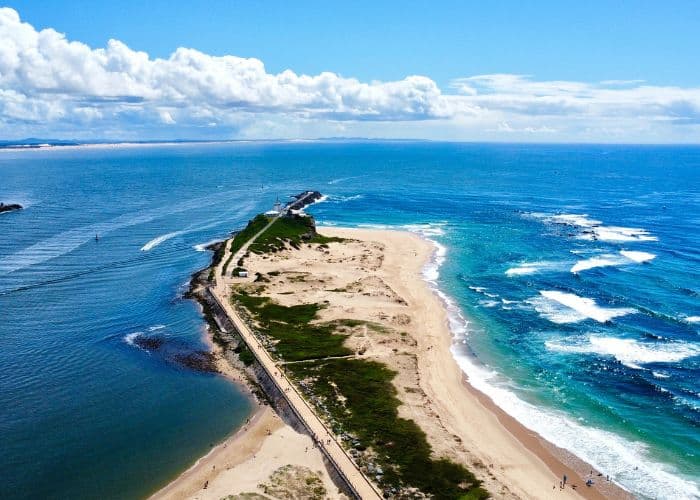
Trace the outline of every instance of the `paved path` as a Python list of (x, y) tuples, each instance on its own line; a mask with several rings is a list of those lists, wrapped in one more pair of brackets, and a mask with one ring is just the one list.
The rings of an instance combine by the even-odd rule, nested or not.
[[(278, 364), (261, 344), (230, 303), (230, 290), (232, 281), (229, 277), (222, 274), (222, 263), (227, 261), (230, 254), (230, 239), (226, 244), (224, 256), (215, 271), (216, 281), (216, 286), (210, 288), (213, 295), (227, 314), (245, 342), (284, 396), (290, 406), (300, 419), (316, 438), (317, 443), (324, 453), (334, 464), (339, 473), (344, 476), (346, 480), (361, 499), (373, 499), (382, 498), (381, 494), (377, 489), (367, 478), (353, 461), (308, 403), (279, 367)], [(232, 259), (237, 259), (244, 255), (250, 244), (269, 228), (276, 218), (262, 230), (254, 236), (234, 255)]]

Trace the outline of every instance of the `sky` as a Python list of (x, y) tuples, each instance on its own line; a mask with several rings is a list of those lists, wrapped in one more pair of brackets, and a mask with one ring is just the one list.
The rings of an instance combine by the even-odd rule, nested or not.
[(407, 138), (462, 141), (700, 143), (700, 7), (694, 1), (479, 1), (326, 2), (316, 1), (275, 2), (247, 1), (167, 2), (162, 0), (109, 2), (44, 0), (15, 2), (0, 11), (0, 138), (43, 137), (70, 139), (263, 139), (339, 137)]

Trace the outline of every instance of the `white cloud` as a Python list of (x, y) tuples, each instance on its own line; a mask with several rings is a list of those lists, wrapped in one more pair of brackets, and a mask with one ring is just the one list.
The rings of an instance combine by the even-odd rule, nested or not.
[(700, 128), (700, 89), (650, 85), (640, 80), (611, 80), (595, 83), (568, 81), (538, 81), (529, 76), (508, 74), (481, 75), (453, 80), (449, 93), (443, 93), (435, 82), (426, 76), (408, 76), (400, 81), (364, 82), (326, 71), (313, 77), (287, 70), (277, 74), (268, 73), (260, 60), (230, 56), (214, 57), (190, 48), (178, 48), (167, 58), (151, 58), (146, 52), (136, 51), (117, 40), (110, 40), (105, 48), (94, 49), (50, 29), (38, 30), (22, 21), (15, 10), (3, 7), (0, 11), (0, 135), (18, 137), (25, 135), (85, 137), (85, 130), (97, 137), (134, 138), (173, 136), (188, 137), (263, 137), (308, 137), (337, 135), (485, 140), (608, 140), (653, 142), (698, 141)]

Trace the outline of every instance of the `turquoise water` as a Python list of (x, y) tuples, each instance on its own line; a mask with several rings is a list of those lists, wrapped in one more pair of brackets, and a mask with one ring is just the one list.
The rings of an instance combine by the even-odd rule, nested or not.
[(526, 425), (586, 459), (640, 496), (664, 498), (694, 497), (700, 481), (700, 287), (700, 147), (494, 145), (394, 142), (350, 143), (264, 143), (163, 146), (138, 148), (8, 152), (0, 153), (0, 200), (25, 204), (25, 211), (0, 215), (0, 440), (0, 495), (4, 498), (139, 498), (159, 487), (240, 424), (251, 405), (234, 386), (216, 376), (188, 371), (166, 357), (143, 351), (130, 342), (136, 336), (160, 336), (176, 351), (201, 350), (203, 324), (195, 304), (181, 298), (190, 273), (209, 262), (200, 244), (223, 237), (280, 196), (316, 188), (329, 196), (310, 210), (324, 224), (404, 227), (432, 239), (437, 245), (435, 260), (424, 272), (449, 307), (457, 358), (473, 383)]

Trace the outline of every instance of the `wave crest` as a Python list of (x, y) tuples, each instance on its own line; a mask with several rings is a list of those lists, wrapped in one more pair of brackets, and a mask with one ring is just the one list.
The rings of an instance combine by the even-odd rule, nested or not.
[(636, 313), (637, 309), (629, 308), (605, 308), (598, 306), (593, 299), (578, 296), (573, 294), (557, 291), (540, 291), (540, 297), (534, 297), (526, 301), (543, 317), (555, 323), (574, 323), (589, 319), (602, 323), (608, 322), (614, 318)]
[(672, 342), (662, 343), (642, 342), (632, 339), (624, 339), (612, 337), (594, 336), (592, 335), (585, 339), (572, 342), (558, 341), (546, 341), (545, 344), (548, 350), (557, 352), (589, 354), (596, 354), (602, 356), (611, 356), (627, 367), (641, 369), (640, 365), (652, 363), (673, 363), (692, 357), (700, 355), (700, 345), (683, 342)]

